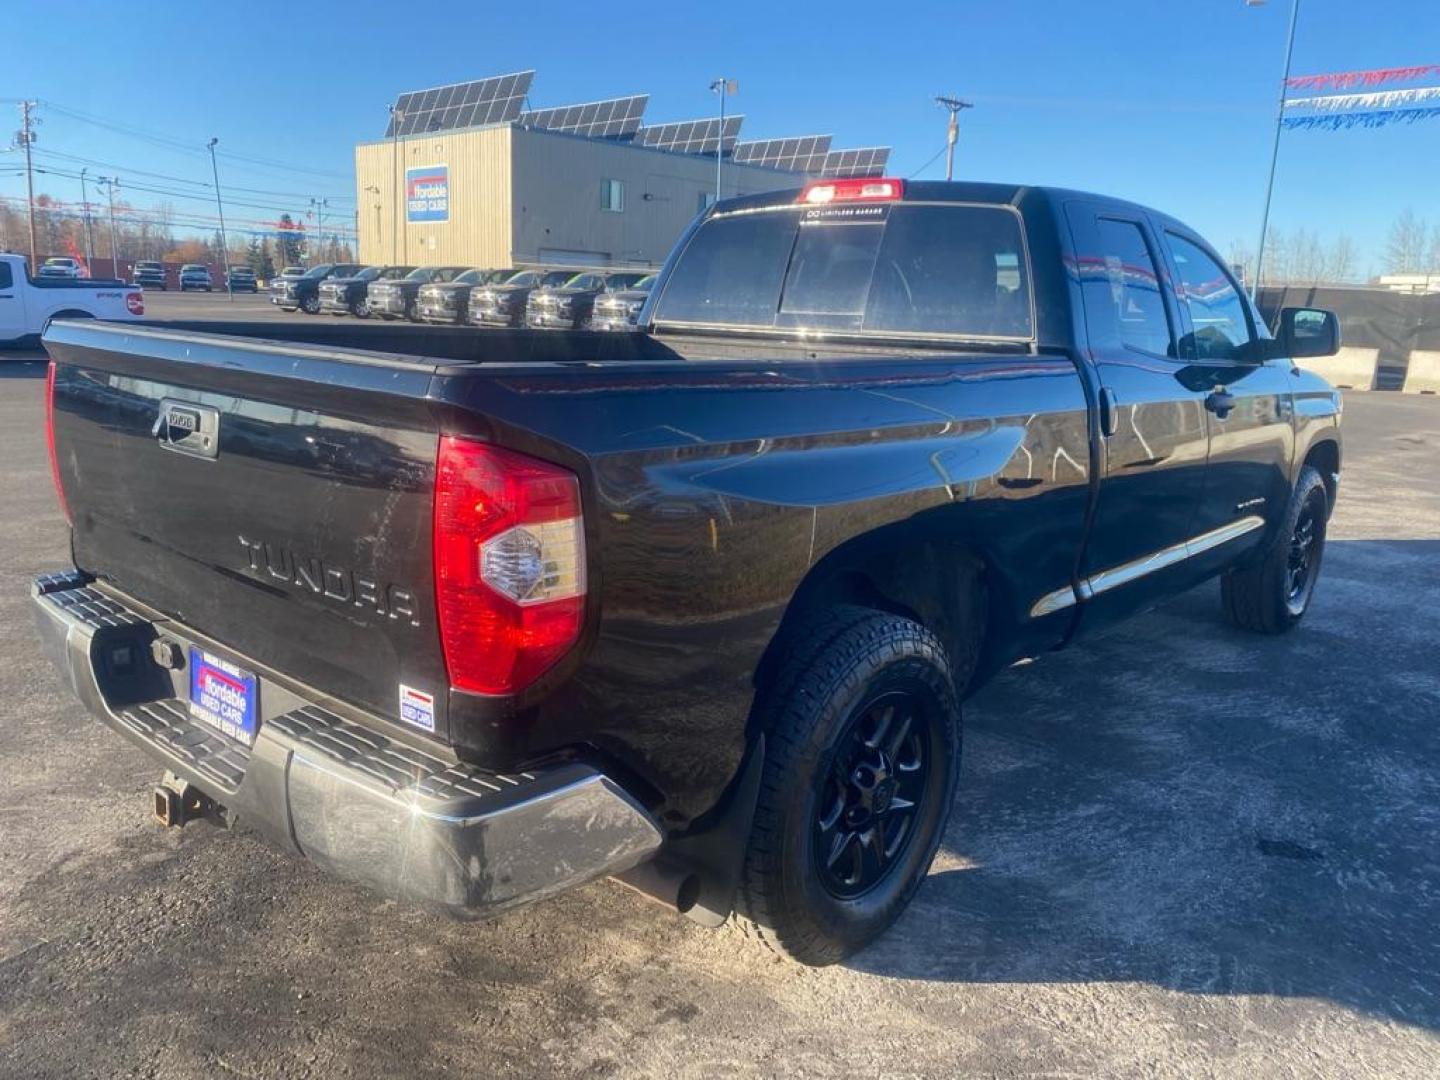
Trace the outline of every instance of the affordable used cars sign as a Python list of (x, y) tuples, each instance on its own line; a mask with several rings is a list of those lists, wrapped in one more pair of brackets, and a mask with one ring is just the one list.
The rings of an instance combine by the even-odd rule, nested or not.
[(406, 188), (407, 222), (448, 222), (448, 166), (443, 164), (406, 168)]

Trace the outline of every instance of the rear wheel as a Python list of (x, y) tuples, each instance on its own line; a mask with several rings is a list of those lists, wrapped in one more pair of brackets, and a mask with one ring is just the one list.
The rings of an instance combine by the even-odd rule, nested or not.
[(877, 937), (900, 915), (927, 874), (948, 818), (959, 762), (959, 708), (944, 647), (930, 631), (910, 619), (861, 608), (838, 607), (802, 629), (759, 709), (767, 736), (767, 759), (736, 906), (772, 948), (804, 964), (821, 965), (837, 962)]
[(1222, 606), (1230, 620), (1240, 627), (1261, 633), (1280, 634), (1292, 629), (1308, 611), (1320, 571), (1329, 514), (1329, 497), (1319, 472), (1308, 465), (1302, 469), (1276, 536), (1257, 562), (1225, 572), (1221, 579)]

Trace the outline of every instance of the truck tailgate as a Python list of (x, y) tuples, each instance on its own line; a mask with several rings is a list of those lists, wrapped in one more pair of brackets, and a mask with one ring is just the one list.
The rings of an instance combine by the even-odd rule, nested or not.
[(54, 434), (57, 469), (72, 523), (74, 563), (98, 580), (211, 638), (222, 651), (397, 722), (401, 685), (435, 696), (435, 736), (445, 737), (446, 673), (436, 625), (431, 554), (432, 504), (437, 425), (425, 396), (435, 367), (429, 361), (153, 329), (58, 323), (45, 340), (55, 364)]

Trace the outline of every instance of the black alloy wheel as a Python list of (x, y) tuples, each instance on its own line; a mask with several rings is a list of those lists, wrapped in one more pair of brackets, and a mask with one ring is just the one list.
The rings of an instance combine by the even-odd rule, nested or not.
[(1286, 561), (1286, 605), (1291, 614), (1298, 616), (1305, 611), (1314, 587), (1320, 560), (1326, 510), (1323, 492), (1314, 492), (1304, 503), (1291, 535)]
[(920, 698), (904, 690), (891, 690), (865, 705), (851, 718), (835, 745), (829, 771), (821, 779), (812, 836), (816, 873), (827, 892), (840, 899), (850, 900), (866, 894), (883, 882), (900, 862), (915, 833), (915, 823), (926, 797), (930, 762), (935, 753), (938, 735), (933, 716)]

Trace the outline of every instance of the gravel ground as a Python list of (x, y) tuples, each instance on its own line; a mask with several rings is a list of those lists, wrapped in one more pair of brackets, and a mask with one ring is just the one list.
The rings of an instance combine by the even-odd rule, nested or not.
[[(34, 639), (26, 592), (32, 574), (67, 563), (65, 532), (51, 493), (41, 427), (43, 365), (12, 353), (0, 360), (0, 447), (5, 493), (0, 539), (0, 1076), (331, 1077), (392, 1075), (889, 1076), (1017, 1075), (1436, 1076), (1440, 1065), (1440, 549), (1440, 400), (1354, 394), (1347, 401), (1348, 464), (1315, 608), (1300, 632), (1279, 641), (1247, 636), (1221, 622), (1215, 587), (1201, 588), (1103, 638), (1006, 673), (969, 705), (961, 793), (933, 875), (895, 929), (845, 967), (805, 971), (772, 958), (733, 927), (707, 932), (606, 881), (486, 925), (458, 924), (383, 901), (271, 850), (254, 838), (201, 825), (165, 832), (149, 822), (148, 794), (160, 771), (61, 692)], [(208, 313), (223, 297), (156, 297), (152, 314)]]

